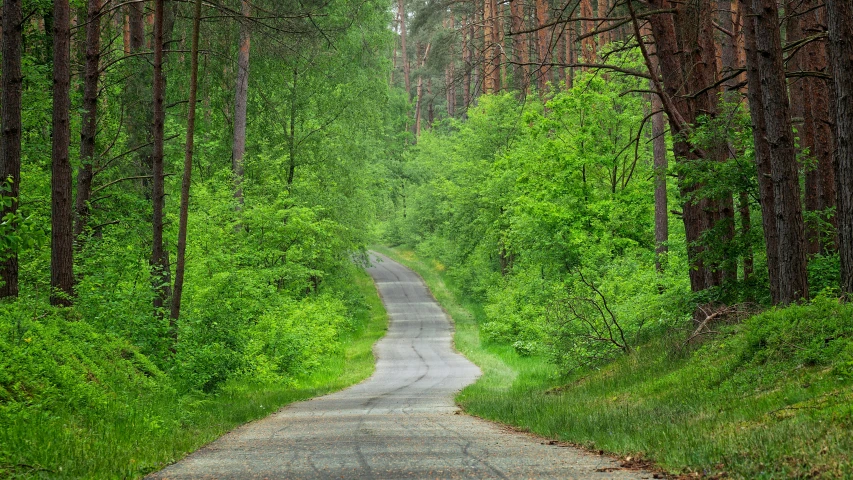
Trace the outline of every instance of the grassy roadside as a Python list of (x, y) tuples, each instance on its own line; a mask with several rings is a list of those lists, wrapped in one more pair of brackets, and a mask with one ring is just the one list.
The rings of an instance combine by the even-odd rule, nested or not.
[[(373, 345), (387, 330), (387, 316), (370, 277), (360, 270), (354, 282), (368, 306), (353, 323), (359, 327), (344, 338), (342, 351), (328, 359), (311, 374), (286, 385), (256, 384), (240, 381), (228, 382), (218, 393), (210, 395), (180, 396), (153, 366), (144, 364), (145, 357), (116, 359), (119, 350), (125, 358), (124, 344), (104, 342), (104, 337), (88, 331), (82, 323), (57, 321), (58, 329), (69, 329), (73, 336), (60, 335), (71, 348), (78, 348), (69, 354), (80, 356), (100, 384), (109, 385), (109, 394), (103, 404), (76, 411), (72, 408), (47, 410), (32, 407), (30, 416), (25, 411), (7, 412), (0, 410), (0, 418), (14, 419), (7, 423), (0, 422), (0, 478), (138, 478), (178, 460), (239, 425), (268, 415), (286, 404), (339, 390), (367, 378), (374, 370)], [(0, 373), (0, 387), (5, 387), (7, 379)], [(2, 401), (4, 390), (0, 388), (0, 406), (5, 408)], [(75, 392), (65, 392), (64, 397), (73, 397)]]
[(561, 378), (544, 358), (520, 357), (511, 347), (480, 343), (476, 323), (484, 317), (482, 307), (459, 297), (439, 265), (405, 250), (377, 249), (419, 272), (457, 323), (456, 346), (485, 371), (482, 380), (462, 391), (456, 399), (469, 413), (589, 448), (649, 460), (673, 474), (695, 474), (711, 478), (853, 478), (853, 307), (825, 299), (811, 305), (768, 312), (743, 323), (726, 327), (722, 333), (689, 355), (673, 351), (674, 338), (658, 338), (600, 370), (583, 372), (571, 378)]

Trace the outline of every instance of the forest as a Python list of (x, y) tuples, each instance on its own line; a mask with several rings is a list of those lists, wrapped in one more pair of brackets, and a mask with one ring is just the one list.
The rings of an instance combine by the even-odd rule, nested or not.
[(836, 478), (853, 476), (853, 96), (853, 4), (845, 0), (299, 0), (2, 0), (0, 91), (0, 478), (137, 478), (162, 467), (231, 429), (291, 402), (355, 384), (372, 373), (371, 344), (385, 331), (385, 313), (364, 268), (371, 248), (408, 263), (422, 275), (456, 321), (458, 348), (484, 369), (484, 378), (457, 397), (465, 411), (586, 447), (647, 460), (669, 473), (722, 478)]

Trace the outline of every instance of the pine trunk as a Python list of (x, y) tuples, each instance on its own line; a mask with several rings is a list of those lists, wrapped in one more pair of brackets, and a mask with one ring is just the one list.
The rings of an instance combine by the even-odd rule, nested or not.
[(826, 6), (829, 34), (830, 65), (833, 73), (835, 94), (836, 137), (837, 143), (835, 155), (837, 199), (837, 218), (841, 267), (841, 289), (848, 295), (853, 294), (853, 4), (848, 0), (826, 0)]
[(168, 256), (163, 244), (163, 232), (165, 197), (164, 180), (164, 130), (165, 112), (164, 108), (165, 82), (163, 71), (164, 54), (163, 50), (164, 30), (165, 0), (155, 0), (154, 33), (153, 117), (152, 194), (153, 211), (152, 228), (152, 254), (151, 261), (153, 286), (155, 291), (154, 302), (155, 309), (163, 308), (167, 303), (169, 297), (170, 279)]
[[(180, 314), (185, 268), (185, 258), (187, 239), (189, 198), (192, 173), (192, 165), (194, 150), (194, 142), (198, 81), (199, 36), (202, 0), (196, 0), (194, 7), (193, 25), (191, 47), (191, 60), (190, 85), (185, 150), (179, 216), (179, 225), (174, 289), (172, 294), (171, 313), (171, 318), (175, 321), (179, 320)], [(176, 340), (177, 330), (172, 330)], [(244, 16), (248, 13), (244, 10)]]
[(538, 29), (537, 36), (538, 61), (540, 65), (539, 72), (537, 73), (538, 87), (540, 95), (544, 94), (546, 91), (551, 68), (549, 64), (551, 63), (550, 56), (550, 40), (549, 29), (545, 26), (548, 21), (548, 3), (544, 0), (536, 0), (536, 17)]
[(51, 196), (52, 200), (51, 219), (51, 305), (69, 306), (72, 302), (74, 281), (73, 268), (73, 244), (72, 173), (69, 155), (70, 137), (70, 8), (69, 0), (55, 0), (53, 12), (53, 84), (52, 155)]
[(411, 100), (410, 66), (409, 59), (407, 53), (407, 46), (406, 23), (408, 18), (406, 14), (404, 0), (398, 0), (398, 10), (400, 17), (400, 39), (401, 53), (404, 75), (404, 81), (408, 99)]
[(87, 9), (83, 96), (83, 110), (81, 126), (81, 144), (80, 151), (81, 165), (78, 171), (75, 207), (75, 215), (74, 235), (78, 242), (82, 241), (81, 236), (88, 223), (94, 169), (97, 126), (97, 114), (100, 73), (99, 67), (100, 59), (100, 32), (101, 0), (89, 0)]
[(765, 135), (770, 146), (771, 169), (775, 201), (776, 228), (778, 237), (779, 267), (776, 273), (779, 279), (779, 298), (777, 303), (785, 305), (809, 297), (803, 218), (800, 200), (799, 175), (793, 136), (783, 60), (780, 29), (778, 25), (778, 8), (775, 0), (752, 0), (757, 66), (762, 99), (766, 108), (762, 111), (753, 111), (751, 115), (763, 115), (765, 120)]
[[(20, 190), (22, 117), (22, 26), (23, 17), (21, 0), (4, 0), (2, 7), (2, 69), (0, 73), (0, 127), (2, 131), (0, 138), (0, 182), (10, 181), (10, 192), (2, 192), (4, 200), (0, 209), (0, 217), (17, 213)], [(18, 259), (17, 252), (1, 252), (0, 263), (0, 298), (18, 297)]]
[(511, 22), (511, 29), (513, 33), (513, 62), (515, 65), (513, 74), (515, 86), (521, 93), (526, 95), (529, 89), (529, 55), (527, 49), (528, 41), (527, 36), (530, 34), (524, 34), (516, 33), (525, 29), (524, 22), (524, 5), (522, 0), (510, 0)]
[(250, 58), (251, 32), (249, 20), (251, 16), (251, 4), (246, 0), (242, 0), (241, 13), (244, 19), (241, 23), (238, 53), (238, 65), (235, 94), (235, 105), (232, 153), (232, 171), (234, 178), (234, 197), (237, 203), (238, 210), (242, 209), (244, 201), (242, 188), (244, 173), (244, 159), (246, 147), (247, 121), (248, 93)]
[[(766, 128), (763, 114), (753, 114), (751, 117), (753, 130), (754, 152), (759, 190), (759, 198), (762, 214), (762, 223), (766, 248), (767, 264), (770, 286), (771, 300), (778, 304), (780, 296), (779, 279), (775, 272), (779, 270), (778, 236), (776, 227), (775, 204), (775, 196), (771, 173), (771, 153), (769, 144), (764, 133)], [(747, 71), (749, 108), (751, 112), (762, 112), (766, 109), (761, 92), (761, 85), (759, 75), (754, 22), (749, 19), (753, 18), (747, 15), (743, 25)], [(750, 13), (751, 7), (746, 3), (751, 0), (741, 0), (742, 10)]]

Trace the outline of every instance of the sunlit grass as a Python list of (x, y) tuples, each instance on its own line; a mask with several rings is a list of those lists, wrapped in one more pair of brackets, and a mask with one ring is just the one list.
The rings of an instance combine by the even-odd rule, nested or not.
[(481, 306), (464, 300), (428, 259), (419, 259), (413, 251), (377, 249), (419, 272), (456, 323), (456, 347), (484, 370), (483, 378), (460, 393), (457, 400), (467, 412), (591, 449), (653, 460), (669, 472), (749, 478), (853, 478), (853, 379), (830, 368), (774, 361), (743, 363), (738, 356), (743, 347), (742, 325), (732, 326), (721, 336), (690, 355), (673, 352), (674, 338), (658, 338), (599, 370), (580, 372), (570, 377), (559, 376), (553, 366), (541, 357), (521, 357), (509, 346), (482, 343), (477, 332), (477, 322), (485, 317)]

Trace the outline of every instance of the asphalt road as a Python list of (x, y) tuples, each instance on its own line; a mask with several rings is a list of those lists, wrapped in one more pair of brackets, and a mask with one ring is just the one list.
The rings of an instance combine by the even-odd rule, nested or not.
[(519, 433), (461, 413), (453, 401), (455, 393), (478, 378), (480, 370), (451, 347), (452, 328), (448, 318), (417, 274), (384, 256), (376, 255), (369, 271), (379, 290), (391, 319), (387, 335), (374, 346), (378, 359), (375, 374), (363, 383), (337, 393), (291, 405), (262, 420), (242, 426), (176, 464), (148, 477), (152, 479), (262, 479), (295, 478), (318, 479), (500, 478), (505, 479), (536, 478), (559, 479), (582, 478), (651, 478), (650, 474), (622, 469), (612, 459), (553, 444), (543, 439)]

